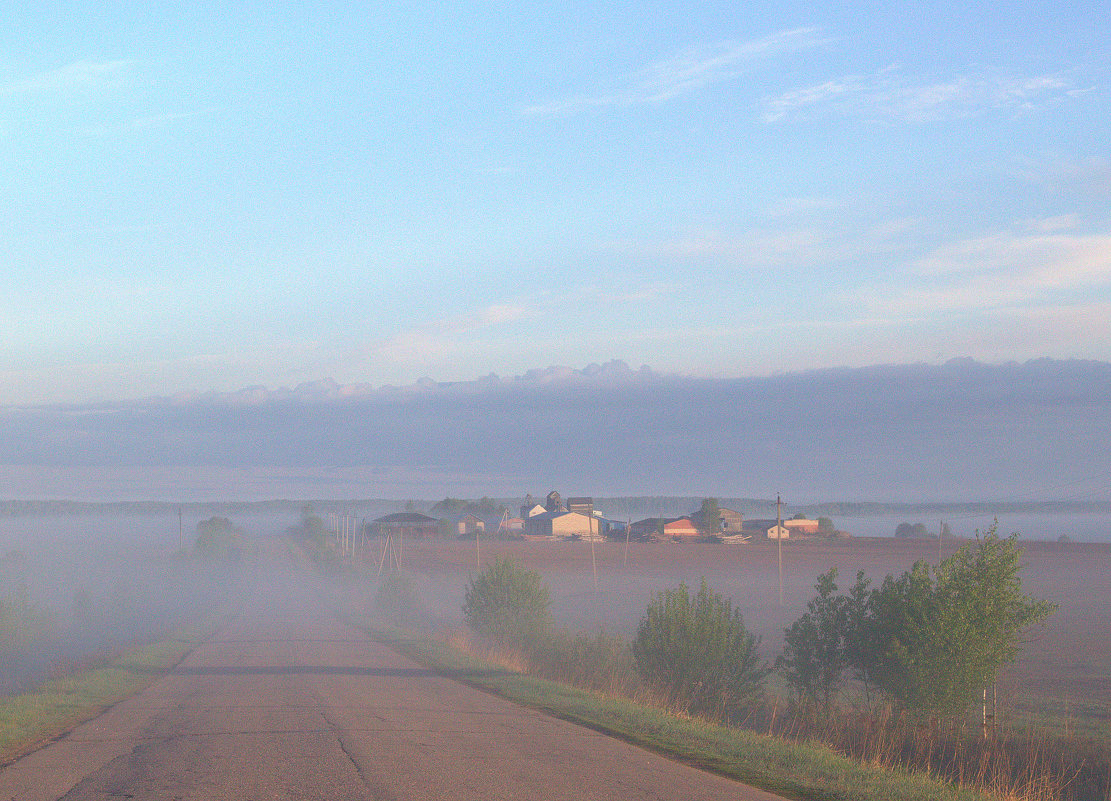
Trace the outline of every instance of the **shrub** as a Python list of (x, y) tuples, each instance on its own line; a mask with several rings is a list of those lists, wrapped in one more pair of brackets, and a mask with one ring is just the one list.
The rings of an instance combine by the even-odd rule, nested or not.
[(745, 629), (740, 612), (733, 609), (730, 601), (713, 592), (703, 578), (700, 591), (693, 600), (686, 585), (656, 594), (640, 624), (632, 648), (638, 671), (647, 683), (665, 694), (670, 703), (684, 706), (692, 711), (724, 716), (754, 704), (763, 695), (763, 681), (769, 670), (759, 663), (757, 652), (759, 640)]
[(1021, 550), (1016, 535), (1001, 539), (994, 524), (987, 532), (932, 569), (922, 561), (898, 579), (888, 576), (882, 586), (871, 594), (861, 637), (868, 676), (903, 708), (922, 713), (957, 715), (972, 707), (982, 688), (991, 685), (1000, 667), (1012, 662), (1020, 649), (1023, 630), (1046, 619), (1056, 608), (1054, 604), (1022, 594), (1019, 576)]
[(196, 527), (197, 534), (194, 550), (198, 556), (211, 560), (224, 560), (237, 561), (243, 556), (244, 536), (242, 531), (225, 517), (214, 516), (198, 523)]
[(502, 645), (522, 646), (535, 641), (551, 627), (550, 602), (549, 590), (537, 572), (523, 568), (511, 559), (499, 558), (470, 581), (465, 593), (463, 611), (466, 622), (472, 629)]
[(622, 636), (609, 634), (601, 630), (594, 635), (583, 633), (572, 634), (565, 630), (559, 629), (544, 637), (531, 651), (529, 660), (534, 671), (548, 678), (588, 689), (612, 693), (631, 692), (637, 687), (636, 669), (629, 644)]

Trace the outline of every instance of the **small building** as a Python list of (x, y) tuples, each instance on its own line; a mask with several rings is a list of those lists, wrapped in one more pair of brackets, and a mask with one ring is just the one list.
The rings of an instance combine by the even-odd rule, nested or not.
[(669, 521), (664, 524), (664, 536), (673, 538), (692, 539), (701, 536), (701, 532), (697, 526), (691, 521), (689, 517), (681, 517)]
[(588, 537), (600, 535), (601, 521), (575, 512), (557, 511), (532, 516), (524, 521), (524, 536), (534, 538), (548, 538), (555, 539), (574, 536)]
[(441, 534), (440, 523), (438, 519), (414, 512), (400, 512), (379, 517), (373, 521), (373, 529), (379, 537), (394, 536), (405, 536), (421, 538), (438, 538)]
[(659, 535), (662, 531), (663, 525), (667, 522), (666, 518), (655, 518), (648, 518), (633, 522), (629, 526), (629, 538), (641, 541), (648, 541)]
[(485, 521), (473, 514), (468, 513), (459, 518), (456, 522), (456, 532), (459, 536), (474, 535), (477, 533), (484, 533), (486, 528)]
[(730, 536), (741, 534), (744, 528), (743, 514), (724, 507), (719, 507), (720, 522), (719, 531), (711, 532), (705, 531), (705, 524), (702, 518), (702, 510), (700, 509), (692, 513), (688, 516), (693, 524), (707, 535)]
[(745, 522), (744, 533), (773, 540), (790, 538), (790, 529), (785, 526), (779, 521), (772, 519), (763, 519), (759, 520), (750, 520)]
[(648, 518), (632, 523), (629, 532), (630, 539), (646, 541), (661, 537), (690, 539), (698, 537), (700, 533), (698, 529), (691, 521), (689, 517), (681, 517), (679, 518)]
[(569, 497), (566, 501), (566, 505), (567, 511), (582, 514), (590, 517), (594, 516), (594, 506), (592, 497)]
[(815, 519), (799, 518), (792, 518), (781, 522), (790, 532), (802, 534), (812, 534), (817, 535), (820, 531), (820, 525), (819, 521)]

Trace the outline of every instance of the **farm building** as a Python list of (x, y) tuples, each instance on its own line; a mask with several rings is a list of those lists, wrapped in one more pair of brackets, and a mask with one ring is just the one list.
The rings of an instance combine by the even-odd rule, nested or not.
[(383, 516), (373, 521), (373, 528), (377, 535), (384, 537), (388, 535), (399, 536), (408, 536), (422, 538), (438, 538), (441, 534), (439, 520), (416, 512), (402, 512)]
[(668, 537), (695, 538), (701, 534), (698, 529), (687, 516), (679, 518), (650, 518), (634, 522), (631, 527), (629, 533), (631, 538), (640, 539), (649, 539), (660, 536)]
[(744, 533), (769, 539), (790, 539), (790, 529), (773, 519), (769, 520), (750, 520), (745, 522), (744, 529)]
[(819, 521), (815, 519), (797, 518), (782, 521), (783, 526), (793, 533), (806, 534), (818, 534), (820, 530), (820, 526)]
[(696, 528), (705, 533), (728, 536), (740, 534), (745, 526), (742, 514), (733, 510), (723, 507), (719, 507), (720, 521), (720, 531), (705, 532), (705, 526), (702, 517), (702, 510), (700, 509), (690, 514), (689, 518)]
[(486, 526), (485, 521), (473, 514), (468, 513), (459, 518), (455, 524), (456, 532), (459, 536), (472, 535), (485, 532)]
[(524, 536), (529, 537), (536, 537), (559, 538), (577, 535), (582, 536), (596, 535), (600, 533), (601, 521), (578, 513), (562, 511), (564, 512), (548, 512), (530, 517), (524, 521)]

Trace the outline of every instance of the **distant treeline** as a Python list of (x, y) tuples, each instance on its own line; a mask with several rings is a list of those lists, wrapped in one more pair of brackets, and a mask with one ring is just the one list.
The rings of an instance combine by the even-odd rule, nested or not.
[[(362, 513), (396, 511), (412, 501), (383, 499), (323, 500), (301, 500), (288, 500), (201, 502), (174, 502), (152, 501), (130, 502), (97, 502), (54, 500), (18, 500), (0, 501), (0, 517), (63, 516), (157, 516), (177, 514), (179, 510), (190, 516), (222, 516), (268, 514), (288, 514), (294, 519), (299, 519), (303, 508), (309, 504), (317, 514), (335, 513), (340, 514), (358, 512)], [(423, 506), (426, 502), (414, 502)]]
[[(123, 515), (150, 516), (176, 514), (178, 510), (191, 515), (217, 515), (286, 514), (298, 519), (307, 504), (318, 514), (378, 515), (408, 509), (422, 511), (433, 509), (436, 501), (412, 499), (302, 499), (296, 500), (281, 499), (260, 501), (190, 502), (141, 501), (137, 502), (99, 502), (56, 500), (0, 500), (0, 517)], [(812, 517), (918, 516), (928, 514), (959, 515), (1111, 513), (1111, 501), (1082, 501), (910, 503), (850, 502), (829, 502), (814, 504), (783, 504), (784, 516), (802, 513)], [(614, 519), (685, 515), (699, 509), (704, 497), (657, 496), (594, 497), (594, 508)], [(739, 512), (747, 517), (775, 517), (776, 501), (765, 499), (718, 497), (719, 505)], [(503, 505), (514, 515), (525, 498), (482, 498), (489, 505)]]

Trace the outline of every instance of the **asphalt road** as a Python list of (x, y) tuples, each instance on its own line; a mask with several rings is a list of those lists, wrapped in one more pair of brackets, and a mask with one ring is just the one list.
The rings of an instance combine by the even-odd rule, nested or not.
[(450, 799), (454, 801), (505, 799), (746, 799), (771, 801), (777, 797), (678, 763), (592, 731), (529, 710), (436, 675), (322, 612), (302, 609), (295, 612), (243, 615), (230, 621), (169, 674), (137, 696), (118, 705), (58, 741), (0, 770), (0, 799), (265, 799)]

